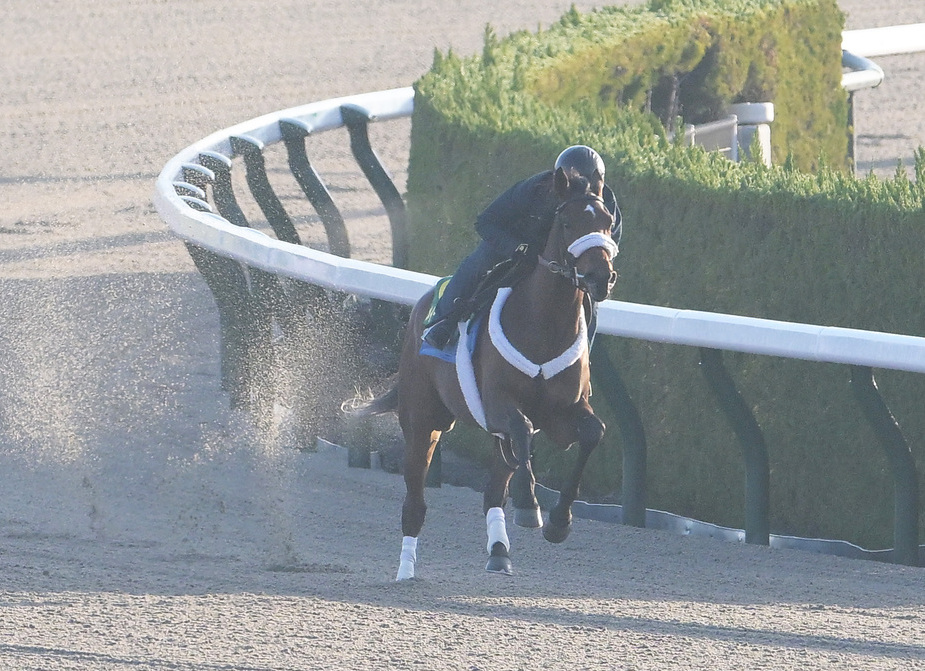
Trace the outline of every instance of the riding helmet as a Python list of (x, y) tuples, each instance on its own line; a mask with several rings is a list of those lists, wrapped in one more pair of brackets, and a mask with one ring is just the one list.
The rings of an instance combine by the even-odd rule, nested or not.
[(562, 168), (567, 172), (574, 171), (589, 180), (597, 169), (602, 179), (605, 174), (605, 166), (599, 154), (593, 149), (584, 145), (574, 145), (565, 149), (557, 158), (554, 169)]

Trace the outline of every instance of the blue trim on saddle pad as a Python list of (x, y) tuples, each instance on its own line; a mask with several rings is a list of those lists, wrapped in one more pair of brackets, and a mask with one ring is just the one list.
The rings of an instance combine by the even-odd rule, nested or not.
[[(455, 365), (458, 336), (450, 339), (444, 349), (440, 350), (423, 341), (419, 353), (420, 355), (431, 356)], [(478, 334), (484, 320), (484, 315), (476, 315), (471, 322), (467, 330), (468, 340), (467, 345), (470, 355), (474, 353), (475, 346)]]

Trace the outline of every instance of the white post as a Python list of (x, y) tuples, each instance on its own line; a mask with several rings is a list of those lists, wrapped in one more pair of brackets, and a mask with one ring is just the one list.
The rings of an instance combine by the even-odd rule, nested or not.
[(766, 166), (771, 167), (771, 133), (769, 124), (774, 120), (774, 103), (742, 103), (730, 105), (728, 112), (737, 116), (738, 122), (738, 133), (739, 157), (751, 158), (750, 153), (751, 146), (756, 135), (761, 149), (763, 162)]

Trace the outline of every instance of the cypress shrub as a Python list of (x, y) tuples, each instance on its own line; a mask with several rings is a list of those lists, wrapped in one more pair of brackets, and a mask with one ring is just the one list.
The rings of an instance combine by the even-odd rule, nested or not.
[[(414, 269), (447, 274), (476, 243), (473, 221), (478, 212), (511, 183), (549, 166), (562, 147), (579, 143), (595, 146), (604, 159), (625, 219), (616, 298), (633, 302), (919, 335), (925, 334), (925, 292), (917, 280), (925, 247), (925, 151), (918, 154), (915, 183), (898, 170), (895, 179), (856, 179), (846, 172), (846, 96), (840, 87), (840, 35), (844, 20), (834, 0), (652, 0), (642, 8), (607, 8), (584, 16), (573, 9), (547, 30), (499, 39), (488, 28), (482, 56), (470, 58), (436, 52), (432, 69), (417, 82), (408, 185), (410, 259)], [(772, 532), (848, 539), (872, 548), (892, 543), (892, 485), (887, 462), (850, 394), (847, 367), (728, 353), (725, 362), (766, 434), (771, 460)], [(601, 336), (594, 347), (607, 347), (640, 410), (649, 439), (649, 506), (732, 526), (744, 524), (743, 470), (736, 440), (702, 380), (695, 349)], [(772, 132), (775, 167), (726, 161), (722, 156), (669, 143), (667, 127), (678, 112), (687, 123), (709, 120), (739, 101), (772, 101), (777, 109)], [(921, 462), (925, 419), (919, 409), (925, 386), (921, 375), (878, 370), (880, 386)], [(596, 396), (595, 407), (611, 428), (586, 473), (584, 495), (619, 499), (621, 437), (608, 407)], [(537, 464), (543, 480), (555, 486), (569, 458), (541, 448)], [(467, 432), (461, 439), (487, 445)]]

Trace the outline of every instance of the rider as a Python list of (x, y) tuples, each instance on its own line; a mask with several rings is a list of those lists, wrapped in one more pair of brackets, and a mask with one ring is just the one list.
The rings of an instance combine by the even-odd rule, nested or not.
[[(576, 175), (591, 179), (596, 171), (603, 180), (606, 168), (599, 154), (592, 148), (582, 145), (567, 147), (558, 157), (553, 169), (544, 171), (517, 183), (499, 196), (477, 217), (476, 230), (482, 239), (474, 251), (464, 259), (446, 287), (422, 337), (425, 342), (438, 349), (445, 347), (456, 328), (453, 309), (457, 304), (471, 297), (482, 277), (497, 264), (512, 257), (520, 245), (526, 243), (531, 254), (540, 253), (551, 228), (558, 203), (554, 187), (555, 169), (562, 168), (571, 176)], [(619, 246), (622, 230), (621, 214), (612, 190), (605, 183), (602, 196), (605, 204), (614, 217), (611, 233), (613, 239)]]

